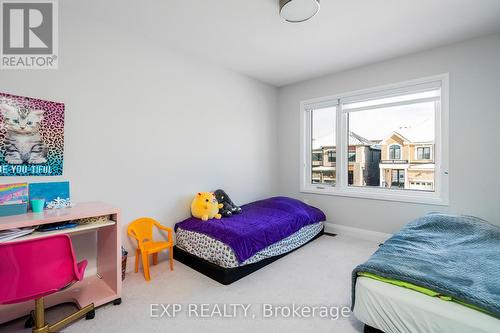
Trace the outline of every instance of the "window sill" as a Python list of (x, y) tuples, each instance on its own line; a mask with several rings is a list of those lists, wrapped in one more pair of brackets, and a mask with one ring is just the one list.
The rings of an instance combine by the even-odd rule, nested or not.
[(448, 199), (441, 197), (437, 192), (430, 192), (406, 190), (369, 188), (349, 188), (345, 189), (333, 188), (318, 188), (314, 186), (303, 188), (299, 192), (303, 193), (336, 196), (348, 197), (375, 200), (400, 202), (445, 206), (449, 205)]

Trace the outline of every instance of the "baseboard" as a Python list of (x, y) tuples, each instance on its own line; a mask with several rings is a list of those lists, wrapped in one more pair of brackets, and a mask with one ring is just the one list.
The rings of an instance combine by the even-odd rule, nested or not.
[(385, 233), (369, 230), (363, 229), (341, 225), (331, 223), (327, 222), (325, 225), (325, 231), (329, 233), (340, 235), (344, 235), (366, 240), (368, 240), (382, 243), (393, 235)]

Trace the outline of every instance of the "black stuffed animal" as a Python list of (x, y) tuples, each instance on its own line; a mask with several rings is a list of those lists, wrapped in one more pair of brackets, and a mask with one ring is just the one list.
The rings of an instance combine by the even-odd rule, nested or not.
[(225, 192), (224, 190), (220, 189), (219, 189), (214, 192), (217, 200), (219, 204), (223, 204), (223, 207), (219, 209), (219, 214), (220, 214), (224, 217), (229, 217), (236, 214), (240, 214), (242, 210), (239, 206), (235, 205), (229, 197)]

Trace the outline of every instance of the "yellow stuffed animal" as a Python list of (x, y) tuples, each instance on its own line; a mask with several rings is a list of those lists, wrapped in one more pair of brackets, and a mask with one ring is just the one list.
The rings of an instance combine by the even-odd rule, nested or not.
[(204, 221), (214, 218), (221, 219), (222, 215), (218, 213), (220, 208), (224, 205), (218, 203), (214, 193), (212, 192), (199, 192), (194, 198), (191, 204), (191, 210), (192, 216), (200, 219)]

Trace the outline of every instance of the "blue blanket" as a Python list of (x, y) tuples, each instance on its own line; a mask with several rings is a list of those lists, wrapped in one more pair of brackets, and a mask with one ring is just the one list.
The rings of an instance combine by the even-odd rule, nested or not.
[(368, 261), (355, 268), (352, 275), (352, 305), (354, 309), (355, 291), (355, 286), (358, 273), (363, 272), (371, 273), (381, 277), (402, 281), (426, 288), (446, 296), (450, 296), (455, 300), (478, 308), (500, 319), (500, 228), (476, 217), (439, 214), (429, 214), (410, 223), (383, 244), (372, 256)]
[(298, 200), (286, 197), (274, 197), (243, 205), (241, 214), (223, 218), (219, 220), (214, 219), (204, 222), (192, 217), (176, 224), (175, 229), (180, 228), (184, 230), (202, 233), (220, 241), (232, 248), (240, 264), (268, 246), (277, 242), (291, 235), (307, 225), (325, 221), (326, 217), (322, 211)]

